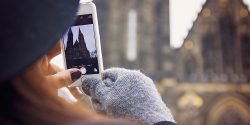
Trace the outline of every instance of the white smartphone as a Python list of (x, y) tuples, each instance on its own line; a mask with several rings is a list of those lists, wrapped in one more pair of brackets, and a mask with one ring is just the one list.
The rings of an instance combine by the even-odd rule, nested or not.
[(83, 80), (88, 77), (95, 77), (102, 78), (103, 66), (100, 39), (97, 15), (96, 8), (95, 4), (91, 2), (86, 2), (88, 3), (80, 3), (76, 19), (73, 25), (67, 31), (62, 39), (62, 52), (64, 56), (64, 61), (65, 67), (66, 69), (75, 68), (79, 68), (82, 73), (82, 77), (69, 86), (70, 87), (77, 87), (81, 86)]

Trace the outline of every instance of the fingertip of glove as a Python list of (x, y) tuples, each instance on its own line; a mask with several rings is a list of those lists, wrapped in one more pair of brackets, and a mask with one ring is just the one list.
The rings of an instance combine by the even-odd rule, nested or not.
[(95, 85), (99, 83), (101, 80), (101, 79), (93, 77), (89, 77), (85, 79), (82, 81), (82, 86), (81, 86), (84, 93), (90, 96), (90, 94), (91, 92), (89, 91), (93, 91), (90, 89), (93, 89)]
[(128, 71), (128, 69), (115, 67), (113, 67), (106, 69), (104, 72), (104, 74), (109, 73), (117, 72), (124, 71)]
[(87, 77), (82, 81), (87, 83), (90, 82), (97, 82), (101, 81), (101, 79), (96, 77)]
[(118, 68), (112, 67), (114, 68), (110, 68), (104, 71), (103, 74), (103, 79), (109, 79), (113, 81), (117, 81), (116, 80), (118, 76), (126, 73), (127, 71), (128, 73), (128, 70), (124, 68)]

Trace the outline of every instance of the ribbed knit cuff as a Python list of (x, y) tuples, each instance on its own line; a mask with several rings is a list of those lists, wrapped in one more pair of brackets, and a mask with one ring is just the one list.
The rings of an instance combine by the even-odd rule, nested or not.
[(163, 121), (159, 122), (154, 124), (155, 125), (176, 125), (178, 124), (168, 121)]

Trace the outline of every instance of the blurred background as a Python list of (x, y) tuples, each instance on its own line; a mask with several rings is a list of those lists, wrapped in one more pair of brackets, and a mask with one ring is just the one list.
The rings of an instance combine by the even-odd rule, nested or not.
[(164, 100), (170, 108), (176, 119), (179, 125), (250, 125), (250, 12), (250, 0), (93, 0), (97, 7), (104, 64), (104, 68), (115, 67), (123, 67), (133, 69), (139, 69), (153, 79), (162, 95)]

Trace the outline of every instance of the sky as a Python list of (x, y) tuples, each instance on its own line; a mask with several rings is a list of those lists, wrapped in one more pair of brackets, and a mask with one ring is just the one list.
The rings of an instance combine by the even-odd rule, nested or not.
[[(76, 40), (79, 41), (78, 39), (79, 29), (79, 27), (82, 33), (83, 33), (87, 48), (90, 52), (92, 52), (96, 50), (95, 42), (95, 38), (94, 34), (95, 35), (93, 31), (94, 31), (93, 28), (93, 24), (91, 24), (87, 25), (75, 26), (71, 27), (71, 29), (73, 33), (73, 42), (75, 43)], [(68, 38), (67, 34), (68, 34), (67, 32), (65, 36), (64, 34), (64, 41), (65, 49), (67, 44), (67, 42), (66, 44)]]
[[(182, 46), (184, 38), (187, 36), (188, 32), (191, 28), (193, 23), (196, 19), (197, 18), (197, 14), (201, 11), (202, 7), (206, 0), (170, 0), (170, 39), (171, 47), (175, 48), (179, 48)], [(250, 11), (250, 0), (243, 0), (248, 6)]]

